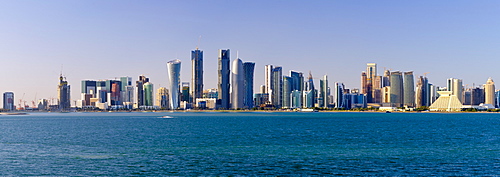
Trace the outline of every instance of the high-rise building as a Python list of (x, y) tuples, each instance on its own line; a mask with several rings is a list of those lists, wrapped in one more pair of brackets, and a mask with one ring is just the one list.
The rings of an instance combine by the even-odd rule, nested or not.
[(133, 99), (133, 92), (132, 77), (120, 77), (121, 85), (121, 102), (124, 103), (130, 104), (130, 103), (134, 102)]
[(272, 105), (276, 108), (281, 108), (283, 100), (282, 102), (283, 97), (282, 96), (283, 88), (282, 90), (283, 85), (282, 74), (282, 67), (274, 67), (272, 73), (272, 86), (271, 86), (273, 90), (272, 91), (270, 94), (271, 100)]
[(284, 76), (283, 77), (283, 100), (282, 107), (285, 108), (291, 108), (292, 106), (292, 100), (291, 95), (292, 97), (292, 91), (293, 79), (292, 77)]
[(344, 89), (344, 85), (345, 84), (336, 82), (335, 85), (334, 93), (334, 97), (335, 101), (334, 100), (335, 108), (345, 108), (344, 105), (343, 99)]
[(243, 63), (241, 59), (237, 58), (237, 59), (233, 60), (232, 71), (232, 78), (231, 89), (232, 87), (231, 94), (231, 108), (235, 109), (242, 108), (243, 108), (244, 88), (244, 78)]
[(154, 104), (154, 92), (153, 94), (154, 89), (154, 85), (150, 82), (146, 82), (143, 86), (144, 92), (143, 90), (144, 96), (144, 106), (153, 106)]
[(391, 72), (390, 81), (390, 100), (391, 106), (396, 107), (400, 107), (403, 105), (404, 101), (404, 94), (403, 79), (402, 72), (398, 71), (393, 71), (395, 72)]
[(168, 89), (164, 87), (160, 87), (157, 91), (156, 104), (161, 109), (169, 109), (169, 94)]
[(484, 103), (487, 104), (495, 105), (495, 86), (493, 80), (490, 78), (489, 78), (486, 83), (484, 86), (483, 85), (485, 94), (484, 92), (485, 99)]
[(304, 94), (303, 101), (303, 107), (307, 108), (312, 107), (314, 107), (316, 102), (316, 90), (314, 86), (314, 84), (313, 77), (311, 72), (309, 72), (309, 75), (307, 81), (305, 84), (303, 94)]
[(148, 78), (143, 75), (141, 75), (140, 77), (139, 75), (139, 79), (140, 80), (136, 81), (137, 93), (137, 105), (138, 107), (143, 106), (145, 106), (144, 93), (144, 84), (148, 82), (149, 82), (149, 78)]
[(469, 99), (465, 99), (465, 95), (464, 93), (464, 98), (462, 103), (465, 105), (478, 105), (482, 103), (485, 103), (485, 100), (484, 89), (482, 89), (478, 87), (470, 89), (470, 93)]
[(302, 72), (294, 71), (290, 71), (290, 77), (292, 77), (293, 84), (291, 89), (294, 90), (303, 91), (304, 83), (304, 79), (303, 74)]
[(181, 89), (180, 100), (181, 102), (185, 101), (186, 102), (190, 102), (191, 98), (190, 100), (190, 87), (189, 82), (182, 82), (181, 85)]
[(181, 61), (177, 59), (167, 62), (167, 68), (169, 77), (170, 85), (170, 108), (173, 109), (178, 109), (180, 105), (180, 90), (179, 92), (180, 84), (180, 83)]
[(367, 72), (366, 70), (367, 76), (367, 80), (370, 82), (374, 80), (377, 75), (377, 68), (376, 63), (367, 63)]
[[(272, 75), (273, 69), (274, 68), (273, 65), (265, 65), (265, 92), (261, 92), (264, 93), (268, 93), (270, 96), (272, 93), (273, 88), (272, 87), (273, 79)], [(270, 99), (269, 101), (271, 101)]]
[(462, 104), (463, 97), (463, 89), (462, 80), (460, 79), (453, 78), (449, 78), (447, 81), (447, 91), (451, 91), (452, 92), (451, 95), (453, 95), (457, 97)]
[(390, 86), (390, 72), (389, 70), (385, 70), (384, 72), (384, 76), (382, 78), (382, 87)]
[(367, 73), (363, 71), (361, 74), (361, 94), (367, 94), (369, 90), (368, 86)]
[(328, 86), (328, 82), (327, 75), (325, 75), (324, 74), (323, 79), (320, 80), (320, 85), (319, 98), (318, 103), (319, 101), (319, 107), (327, 108), (329, 103), (328, 96), (329, 98)]
[(202, 98), (203, 94), (203, 51), (197, 49), (193, 51), (191, 51), (192, 71), (192, 82), (191, 92), (192, 102), (194, 103), (197, 97), (198, 98)]
[(3, 93), (3, 109), (11, 111), (15, 109), (14, 102), (14, 93), (12, 92), (7, 92)]
[(424, 91), (425, 87), (424, 84), (424, 80), (423, 76), (420, 76), (417, 80), (416, 88), (415, 99), (415, 104), (417, 108), (420, 107), (425, 106), (424, 103), (425, 98)]
[(404, 72), (404, 105), (408, 106), (409, 107), (415, 107), (415, 95), (414, 84), (414, 80), (413, 71), (408, 71), (410, 72)]
[(60, 74), (58, 89), (58, 90), (59, 110), (67, 110), (71, 107), (70, 96), (70, 86), (66, 80), (66, 78), (61, 75)]
[(230, 51), (229, 49), (223, 50), (225, 49), (220, 49), (219, 51), (218, 64), (218, 98), (220, 101), (220, 107), (218, 108), (224, 109), (228, 109), (230, 104)]
[(244, 77), (244, 96), (243, 100), (244, 108), (252, 108), (254, 107), (253, 98), (254, 77), (254, 72), (255, 64), (254, 62), (245, 62), (243, 63)]

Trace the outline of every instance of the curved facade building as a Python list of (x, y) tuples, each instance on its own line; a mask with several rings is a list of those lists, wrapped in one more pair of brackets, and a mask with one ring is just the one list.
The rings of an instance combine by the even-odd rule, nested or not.
[(495, 86), (493, 81), (490, 77), (484, 85), (485, 100), (484, 103), (487, 104), (495, 105)]
[(232, 84), (231, 97), (231, 108), (235, 109), (239, 108), (243, 108), (244, 87), (243, 66), (242, 60), (238, 59), (233, 60), (232, 69), (232, 81), (231, 86)]
[(395, 72), (391, 72), (390, 79), (390, 100), (391, 106), (396, 107), (401, 107), (403, 103), (404, 98), (403, 91), (403, 81), (402, 72), (398, 71), (393, 71)]
[(180, 103), (179, 100), (180, 76), (181, 65), (181, 61), (177, 59), (167, 62), (167, 68), (169, 76), (170, 84), (170, 93), (171, 91), (170, 100), (170, 106), (173, 110), (178, 108)]

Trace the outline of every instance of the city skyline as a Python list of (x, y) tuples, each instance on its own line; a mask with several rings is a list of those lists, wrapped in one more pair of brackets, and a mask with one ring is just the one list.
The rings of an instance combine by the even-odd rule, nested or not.
[[(112, 79), (124, 76), (135, 78), (143, 74), (151, 79), (156, 88), (169, 86), (165, 62), (178, 58), (188, 64), (191, 53), (198, 46), (204, 53), (204, 89), (217, 88), (217, 50), (226, 48), (238, 52), (242, 60), (255, 62), (254, 91), (264, 84), (264, 65), (282, 66), (283, 76), (291, 70), (299, 71), (317, 76), (328, 75), (330, 88), (336, 82), (343, 83), (346, 88), (359, 88), (359, 72), (364, 71), (367, 63), (377, 63), (380, 76), (384, 67), (393, 71), (414, 71), (415, 78), (428, 72), (429, 82), (445, 88), (447, 78), (461, 78), (464, 85), (483, 85), (489, 77), (496, 79), (500, 74), (492, 64), (500, 55), (495, 44), (500, 36), (496, 32), (500, 27), (494, 20), (498, 13), (499, 2), (480, 3), (463, 1), (443, 2), (422, 1), (418, 2), (330, 2), (326, 1), (310, 2), (266, 2), (262, 1), (252, 2), (198, 2), (201, 6), (194, 6), (189, 2), (154, 2), (150, 4), (126, 1), (114, 1), (94, 3), (83, 1), (66, 2), (62, 1), (41, 2), (8, 2), (0, 10), (5, 18), (0, 21), (5, 28), (0, 30), (4, 42), (0, 50), (2, 63), (0, 91), (4, 92), (11, 91), (15, 93), (16, 105), (19, 99), (29, 100), (57, 97), (58, 76), (62, 72), (73, 89), (71, 93), (72, 101), (79, 97), (81, 80), (90, 79)], [(191, 66), (184, 64), (181, 70), (181, 82), (191, 81)], [(227, 28), (219, 28), (219, 24), (228, 24)], [(194, 14), (184, 11), (191, 8)], [(319, 79), (315, 79), (315, 84), (319, 86)], [(204, 26), (198, 30), (197, 25)]]

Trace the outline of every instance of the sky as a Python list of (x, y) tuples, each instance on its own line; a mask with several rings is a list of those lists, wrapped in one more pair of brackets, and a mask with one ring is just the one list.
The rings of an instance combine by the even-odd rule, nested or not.
[(343, 82), (347, 88), (360, 88), (360, 73), (366, 69), (366, 63), (375, 62), (378, 66), (378, 74), (382, 76), (384, 68), (402, 71), (414, 71), (415, 78), (426, 73), (431, 83), (444, 87), (448, 78), (460, 78), (468, 86), (484, 84), (489, 77), (500, 80), (500, 71), (496, 64), (500, 57), (500, 1), (463, 1), (459, 0), (427, 1), (391, 1), (355, 0), (349, 1), (331, 0), (305, 1), (285, 0), (263, 1), (258, 0), (246, 1), (183, 1), (73, 0), (20, 1), (0, 0), (0, 92), (14, 91), (16, 101), (22, 98), (27, 101), (44, 98), (57, 98), (58, 77), (62, 71), (71, 86), (72, 100), (80, 99), (81, 81), (87, 79), (99, 80), (130, 76), (135, 82), (142, 73), (155, 85), (155, 89), (168, 86), (166, 62), (175, 59), (182, 60), (181, 80), (186, 82), (191, 80), (191, 69), (190, 54), (197, 46), (204, 51), (204, 89), (217, 88), (217, 49), (230, 49), (232, 61), (238, 55), (242, 60), (255, 62), (255, 93), (264, 82), (264, 66), (270, 64), (283, 67), (283, 75), (288, 75), (290, 70), (311, 72), (317, 83), (322, 76), (327, 74), (331, 88), (337, 82)]

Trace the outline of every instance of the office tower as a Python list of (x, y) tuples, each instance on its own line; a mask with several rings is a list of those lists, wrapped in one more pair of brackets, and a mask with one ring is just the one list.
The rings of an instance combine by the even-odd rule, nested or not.
[(232, 74), (231, 79), (232, 77), (231, 90), (231, 108), (235, 109), (242, 108), (243, 108), (244, 88), (244, 77), (243, 64), (241, 59), (237, 58), (237, 59), (233, 60), (232, 69)]
[[(133, 92), (132, 77), (120, 77), (121, 85), (121, 102), (124, 103), (128, 103), (126, 104), (132, 103), (134, 98), (133, 97)], [(130, 88), (132, 88), (132, 90), (130, 93)]]
[(148, 78), (143, 75), (142, 75), (138, 77), (140, 78), (138, 79), (140, 80), (136, 81), (137, 93), (137, 105), (138, 107), (143, 106), (145, 105), (144, 94), (144, 87), (143, 85), (148, 82), (149, 82), (149, 78)]
[(254, 107), (253, 98), (254, 77), (254, 72), (255, 64), (254, 62), (245, 62), (243, 63), (244, 77), (244, 96), (243, 100), (244, 108), (252, 108)]
[(302, 106), (302, 99), (303, 95), (302, 91), (294, 90), (293, 90), (291, 94), (291, 108), (301, 108)]
[(61, 73), (59, 80), (58, 91), (59, 109), (62, 110), (67, 110), (71, 107), (70, 96), (70, 86), (66, 80), (66, 78), (62, 76), (62, 74)]
[[(423, 78), (422, 94), (423, 94), (422, 106), (427, 106), (427, 107), (431, 105), (435, 100), (436, 99), (432, 100), (431, 97), (431, 85), (433, 85), (428, 82), (428, 79), (425, 75)], [(434, 93), (437, 94), (437, 92)]]
[(427, 92), (428, 96), (429, 94), (428, 101), (426, 104), (430, 105), (429, 106), (435, 102), (439, 96), (438, 97), (437, 90), (440, 89), (436, 86), (432, 84), (428, 84), (428, 94)]
[(96, 81), (90, 80), (82, 80), (81, 87), (81, 93), (84, 94), (95, 94), (96, 90)]
[(290, 71), (290, 77), (292, 77), (293, 84), (292, 86), (292, 90), (304, 91), (304, 79), (303, 74), (302, 72), (294, 71)]
[(329, 103), (328, 98), (329, 94), (328, 93), (328, 82), (327, 75), (325, 75), (324, 74), (323, 79), (320, 80), (320, 85), (319, 98), (318, 103), (319, 101), (319, 107), (327, 108)]
[(265, 92), (261, 92), (263, 93), (267, 93), (271, 95), (272, 91), (272, 84), (273, 80), (272, 77), (273, 67), (274, 69), (273, 65), (265, 65)]
[(7, 92), (3, 93), (3, 109), (11, 111), (15, 109), (14, 104), (14, 93), (12, 92)]
[(291, 100), (292, 93), (293, 77), (283, 76), (283, 100), (282, 107), (285, 108), (291, 108), (292, 106), (292, 98)]
[(478, 105), (485, 102), (485, 93), (484, 89), (482, 89), (478, 87), (474, 88), (473, 87), (470, 91), (470, 102), (464, 102), (466, 101), (465, 98), (463, 104), (466, 105), (468, 104), (473, 105)]
[(401, 107), (403, 104), (404, 103), (403, 80), (402, 72), (398, 71), (393, 71), (395, 72), (391, 72), (390, 81), (390, 102), (392, 107)]
[(169, 94), (168, 89), (164, 87), (159, 87), (161, 88), (157, 89), (156, 104), (160, 109), (169, 109)]
[(463, 80), (454, 78), (450, 78), (448, 79), (447, 80), (447, 91), (451, 91), (452, 92), (451, 94), (455, 96), (462, 102), (463, 98), (463, 88), (462, 81)]
[(282, 89), (283, 85), (282, 74), (282, 67), (274, 67), (272, 73), (272, 83), (271, 88), (272, 86), (272, 92), (270, 92), (269, 97), (270, 95), (272, 105), (276, 108), (281, 108), (282, 106), (282, 98), (283, 100), (282, 94), (283, 90)]
[(410, 72), (404, 72), (404, 105), (408, 106), (409, 107), (415, 107), (415, 95), (414, 84), (414, 80), (413, 71), (408, 71)]
[(335, 108), (344, 108), (343, 100), (344, 90), (344, 85), (345, 84), (336, 82), (335, 85), (334, 92), (334, 96), (335, 102), (334, 100)]
[(425, 106), (424, 103), (425, 98), (424, 91), (425, 88), (424, 84), (424, 80), (423, 76), (420, 76), (417, 80), (415, 98), (415, 104), (417, 108), (420, 107)]
[(180, 97), (179, 93), (180, 81), (181, 61), (177, 59), (167, 62), (167, 68), (169, 77), (170, 85), (170, 108), (173, 109), (177, 109), (180, 105), (179, 97)]
[(368, 83), (367, 76), (366, 72), (363, 71), (361, 74), (361, 93), (363, 94), (367, 94), (368, 90)]
[(102, 103), (107, 103), (107, 95), (108, 91), (106, 89), (106, 81), (104, 80), (98, 80), (100, 81), (96, 81), (96, 91), (95, 98), (97, 98), (97, 101), (95, 102)]
[(495, 91), (495, 107), (498, 108), (500, 107), (500, 90), (496, 90), (498, 91)]
[(144, 93), (144, 106), (153, 106), (154, 104), (153, 93), (154, 89), (153, 85), (154, 86), (151, 82), (147, 82), (143, 85)]
[(220, 101), (220, 108), (223, 109), (229, 109), (230, 97), (230, 50), (228, 49), (225, 50), (221, 49), (219, 50), (218, 65), (218, 98)]
[(373, 80), (374, 80), (377, 75), (377, 68), (376, 63), (367, 63), (367, 71), (366, 69), (367, 79), (370, 84)]
[(384, 76), (382, 78), (382, 87), (390, 86), (390, 72), (389, 70), (385, 70), (384, 72)]
[(312, 75), (310, 71), (309, 74), (307, 81), (305, 84), (303, 94), (304, 94), (303, 101), (303, 107), (307, 107), (306, 108), (310, 107), (314, 107), (314, 106), (316, 102), (316, 90), (314, 86), (313, 76)]
[(191, 98), (190, 100), (190, 87), (189, 82), (183, 82), (182, 81), (181, 86), (180, 101), (183, 102), (183, 101), (190, 102)]
[(191, 51), (192, 73), (192, 77), (191, 84), (192, 82), (191, 91), (192, 102), (195, 103), (196, 98), (202, 98), (203, 92), (203, 51), (197, 49), (193, 51)]
[(121, 93), (122, 84), (120, 80), (106, 80), (105, 83), (105, 87), (107, 92), (106, 94), (107, 98), (107, 102), (108, 106), (117, 105), (122, 105), (121, 100), (122, 91)]
[(485, 99), (484, 103), (487, 104), (495, 105), (495, 86), (493, 80), (490, 78), (489, 78), (486, 83), (483, 87), (484, 87), (484, 93)]
[(381, 89), (382, 101), (380, 102), (385, 103), (390, 103), (391, 92), (390, 91), (391, 86), (386, 86)]

